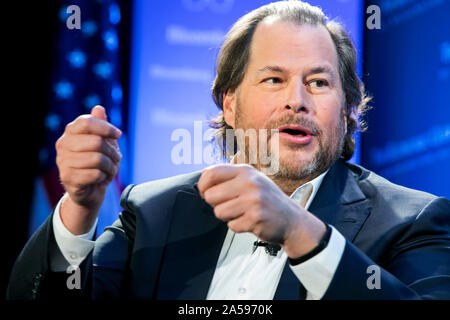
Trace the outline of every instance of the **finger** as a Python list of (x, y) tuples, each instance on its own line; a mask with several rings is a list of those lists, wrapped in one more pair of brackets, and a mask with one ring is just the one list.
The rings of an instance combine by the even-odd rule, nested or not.
[(120, 152), (119, 143), (118, 145), (118, 140), (114, 139), (107, 138), (105, 139), (108, 144), (114, 149)]
[(214, 207), (226, 201), (228, 201), (237, 197), (241, 194), (242, 179), (234, 179), (228, 180), (221, 183), (215, 185), (205, 190), (203, 194), (205, 201), (209, 204)]
[[(91, 115), (97, 118), (102, 120), (107, 121), (107, 116), (105, 108), (99, 105), (96, 105), (91, 111)], [(112, 139), (108, 138), (105, 140), (110, 144), (116, 149), (119, 150), (119, 146), (116, 139)]]
[(117, 167), (110, 158), (105, 155), (101, 153), (95, 152), (75, 152), (67, 155), (67, 159), (65, 165), (70, 168), (77, 169), (99, 169), (105, 173), (109, 177), (114, 177), (117, 172)]
[(107, 118), (106, 111), (103, 106), (97, 105), (91, 111), (91, 115), (97, 118), (102, 120), (107, 121)]
[[(96, 105), (91, 111), (91, 115), (101, 120), (108, 121), (106, 111), (104, 107), (99, 105)], [(108, 138), (105, 140), (110, 144), (116, 149), (119, 150), (119, 146), (116, 139), (112, 139)]]
[(98, 135), (107, 138), (119, 139), (121, 135), (121, 131), (117, 128), (111, 124), (104, 120), (95, 117), (91, 115), (81, 115), (74, 121), (68, 124), (66, 128), (67, 132), (74, 134), (91, 134)]
[(241, 167), (233, 165), (227, 164), (217, 165), (204, 169), (198, 182), (198, 188), (201, 196), (203, 197), (206, 190), (211, 187), (224, 181), (229, 180), (233, 178), (239, 174), (240, 168)]
[(103, 138), (95, 135), (80, 134), (78, 135), (68, 135), (65, 137), (64, 144), (67, 150), (75, 152), (87, 152), (91, 151), (100, 152), (111, 158), (116, 163), (120, 161), (122, 156), (119, 149), (114, 147)]
[(214, 207), (214, 213), (217, 218), (223, 221), (229, 221), (237, 218), (241, 216), (246, 212), (247, 208), (247, 204), (238, 197), (224, 202), (223, 202), (218, 205)]
[(254, 228), (253, 223), (247, 218), (245, 214), (240, 216), (235, 219), (230, 220), (227, 224), (228, 228), (237, 233), (248, 232), (253, 232)]

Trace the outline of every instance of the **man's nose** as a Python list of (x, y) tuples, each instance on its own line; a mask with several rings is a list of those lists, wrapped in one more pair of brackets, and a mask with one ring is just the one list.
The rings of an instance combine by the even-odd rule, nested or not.
[(292, 81), (287, 88), (287, 96), (285, 108), (292, 111), (296, 113), (301, 112), (309, 112), (308, 101), (308, 93), (302, 81)]

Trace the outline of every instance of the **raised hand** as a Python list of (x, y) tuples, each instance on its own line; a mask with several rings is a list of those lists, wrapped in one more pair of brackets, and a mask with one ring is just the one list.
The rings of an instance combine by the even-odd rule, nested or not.
[(121, 131), (108, 122), (104, 107), (97, 106), (92, 109), (91, 114), (80, 116), (66, 126), (64, 134), (56, 141), (56, 150), (57, 154), (56, 161), (59, 171), (61, 181), (67, 193), (61, 207), (61, 217), (64, 224), (73, 234), (81, 234), (87, 232), (95, 221), (104, 198), (107, 187), (117, 174), (121, 158), (121, 154), (117, 142), (121, 135)]

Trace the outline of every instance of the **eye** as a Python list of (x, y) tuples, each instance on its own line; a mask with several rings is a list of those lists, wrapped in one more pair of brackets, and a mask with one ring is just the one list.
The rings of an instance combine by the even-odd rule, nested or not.
[(316, 79), (309, 82), (309, 83), (313, 88), (318, 89), (323, 88), (329, 86), (329, 84), (327, 80), (320, 79)]
[(270, 77), (272, 78), (267, 78), (263, 80), (263, 82), (271, 84), (277, 84), (282, 83), (282, 79), (280, 78), (274, 77)]

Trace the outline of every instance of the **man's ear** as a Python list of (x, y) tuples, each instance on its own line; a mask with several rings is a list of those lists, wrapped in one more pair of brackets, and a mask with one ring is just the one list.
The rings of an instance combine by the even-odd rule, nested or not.
[(343, 107), (342, 113), (343, 111), (344, 127), (345, 131), (344, 135), (346, 135), (348, 131), (348, 124), (349, 118), (351, 118), (357, 122), (358, 118), (357, 119), (356, 111), (354, 107), (350, 107), (350, 109), (347, 104), (347, 98), (345, 94), (344, 95), (343, 100), (342, 104), (343, 102), (342, 109)]
[(348, 111), (346, 111), (344, 115), (344, 127), (345, 131), (344, 135), (346, 135), (348, 130), (348, 120), (347, 115)]
[[(345, 107), (346, 109), (344, 117), (345, 132), (345, 136), (347, 134), (348, 130), (348, 125), (349, 119), (352, 119), (349, 121), (354, 121), (357, 125), (358, 122), (357, 109), (353, 107), (352, 106), (351, 111), (347, 111), (349, 110)], [(348, 117), (347, 113), (350, 112), (350, 114)]]
[(234, 129), (235, 125), (235, 118), (236, 102), (236, 98), (237, 90), (233, 89), (234, 90), (228, 89), (223, 95), (223, 109), (224, 119), (227, 124)]

